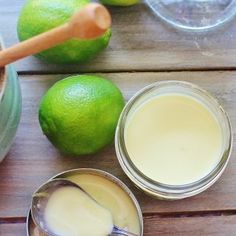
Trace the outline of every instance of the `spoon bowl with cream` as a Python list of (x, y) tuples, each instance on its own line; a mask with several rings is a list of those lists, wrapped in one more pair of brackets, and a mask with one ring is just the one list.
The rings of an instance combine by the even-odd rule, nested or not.
[(103, 207), (78, 185), (66, 179), (56, 179), (48, 182), (38, 189), (33, 196), (32, 201), (32, 208), (31, 206), (32, 217), (35, 222), (43, 232), (51, 236), (72, 236), (76, 235), (87, 236), (100, 236), (113, 235), (136, 236), (138, 235), (126, 231), (113, 225), (113, 220), (110, 211)]

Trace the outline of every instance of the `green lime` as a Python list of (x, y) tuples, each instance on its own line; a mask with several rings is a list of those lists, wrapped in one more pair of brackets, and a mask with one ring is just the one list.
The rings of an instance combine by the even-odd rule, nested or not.
[[(34, 36), (49, 30), (57, 26), (64, 24), (73, 14), (76, 11), (90, 2), (89, 0), (28, 0), (22, 10), (18, 22), (17, 30), (18, 32), (18, 36), (21, 41), (28, 39)], [(54, 63), (65, 64), (74, 63), (78, 63), (86, 61), (94, 57), (108, 45), (111, 34), (111, 30), (108, 30), (104, 35), (96, 39), (89, 40), (85, 40), (73, 39), (66, 42), (57, 46), (40, 53), (36, 56), (47, 62)]]
[(110, 81), (97, 76), (83, 75), (81, 76), (73, 76), (60, 81), (50, 88), (42, 100), (39, 109), (39, 122), (44, 133), (53, 144), (60, 150), (65, 153), (76, 155), (91, 154), (96, 152), (112, 142), (114, 138), (115, 131), (119, 116), (124, 106), (124, 99), (119, 89)]
[(101, 3), (109, 5), (120, 6), (130, 6), (138, 3), (140, 0), (100, 0)]

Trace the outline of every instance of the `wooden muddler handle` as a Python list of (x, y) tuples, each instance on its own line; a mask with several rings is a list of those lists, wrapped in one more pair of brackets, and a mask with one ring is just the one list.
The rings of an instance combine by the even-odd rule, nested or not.
[(29, 39), (7, 49), (0, 51), (0, 68), (8, 64), (25, 57), (31, 55), (35, 54), (50, 48), (72, 38), (87, 39), (92, 39), (102, 35), (111, 25), (111, 17), (109, 13), (105, 7), (96, 3), (92, 3), (87, 5), (79, 11), (74, 14), (71, 18), (69, 22), (63, 25)]

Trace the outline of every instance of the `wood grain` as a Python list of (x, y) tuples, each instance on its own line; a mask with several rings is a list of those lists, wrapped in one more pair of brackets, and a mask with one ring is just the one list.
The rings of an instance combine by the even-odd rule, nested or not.
[[(209, 69), (235, 68), (236, 62), (236, 45), (235, 43), (236, 29), (235, 19), (229, 24), (215, 31), (203, 34), (192, 34), (176, 30), (162, 22), (150, 10), (144, 3), (134, 6), (125, 8), (117, 7), (110, 8), (113, 18), (113, 35), (109, 47), (96, 58), (90, 62), (81, 65), (59, 66), (46, 64), (32, 57), (16, 63), (17, 70), (22, 73), (69, 73), (81, 71), (91, 72), (118, 71), (149, 71), (172, 70)], [(25, 1), (23, 0), (9, 0), (11, 1), (0, 0), (0, 31), (7, 47), (17, 42), (16, 28), (16, 24), (19, 13)]]
[[(23, 110), (22, 117), (15, 141), (8, 155), (0, 166), (0, 217), (19, 217), (26, 216), (31, 199), (31, 195), (36, 188), (50, 177), (62, 171), (74, 168), (85, 167), (91, 167), (105, 170), (115, 175), (121, 179), (130, 187), (137, 197), (144, 213), (165, 213), (171, 215), (178, 213), (204, 212), (219, 211), (227, 211), (236, 210), (236, 156), (234, 150), (231, 159), (227, 168), (221, 179), (207, 191), (197, 196), (185, 200), (170, 202), (162, 201), (151, 198), (135, 188), (122, 171), (116, 158), (113, 145), (96, 155), (76, 158), (61, 155), (48, 141), (41, 131), (38, 123), (37, 112), (40, 99), (47, 89), (57, 80), (66, 76), (64, 75), (33, 75), (31, 76), (20, 76), (23, 95)], [(208, 90), (216, 96), (229, 114), (234, 127), (236, 127), (236, 112), (235, 108), (236, 100), (236, 72), (183, 72), (161, 73), (116, 73), (100, 74), (115, 82), (122, 90), (127, 101), (136, 91), (153, 82), (163, 80), (183, 80), (190, 81), (199, 85)]]
[(231, 236), (235, 235), (235, 230), (236, 216), (219, 216), (205, 217), (171, 218), (160, 218), (153, 216), (155, 217), (145, 218), (144, 232), (144, 236), (173, 236), (171, 235), (178, 236), (204, 236), (208, 235), (221, 236)]
[(3, 236), (26, 236), (26, 227), (25, 223), (20, 223), (22, 224), (0, 224), (0, 235)]
[[(236, 216), (221, 216), (199, 217), (192, 217), (170, 218), (160, 218), (156, 216), (150, 217), (144, 217), (144, 236), (169, 236), (173, 235), (178, 236), (190, 236), (188, 235), (197, 236), (213, 235), (216, 236), (231, 236), (235, 235), (235, 230)], [(20, 224), (0, 224), (0, 235), (5, 236), (26, 236), (26, 225), (22, 223)]]

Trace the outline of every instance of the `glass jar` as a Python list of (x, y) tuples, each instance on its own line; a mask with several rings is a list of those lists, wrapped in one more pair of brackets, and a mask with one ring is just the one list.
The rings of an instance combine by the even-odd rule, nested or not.
[(147, 3), (151, 8), (161, 19), (175, 27), (191, 31), (201, 31), (216, 27), (230, 20), (235, 16), (236, 12), (236, 0), (146, 0)]
[[(222, 174), (229, 160), (232, 147), (232, 133), (229, 119), (226, 113), (216, 99), (212, 97), (209, 93), (195, 85), (187, 82), (179, 81), (164, 81), (162, 82), (158, 82), (146, 87), (135, 95), (126, 105), (120, 117), (117, 128), (115, 141), (116, 153), (121, 167), (134, 184), (148, 194), (161, 199), (172, 200), (181, 199), (195, 195), (209, 188)], [(220, 160), (218, 163), (207, 175), (196, 181), (188, 184), (178, 185), (170, 185), (158, 182), (144, 175), (133, 163), (128, 153), (125, 141), (125, 130), (131, 116), (139, 108), (145, 103), (156, 96), (158, 96), (171, 93), (190, 96), (205, 106), (214, 116), (219, 124), (222, 136), (222, 146)]]
[[(16, 132), (17, 127), (19, 123), (21, 111), (21, 95), (19, 83), (16, 71), (15, 71), (11, 65), (7, 65), (4, 69), (1, 70), (0, 77), (0, 162), (1, 162), (9, 150)], [(2, 44), (0, 40), (0, 49)]]

